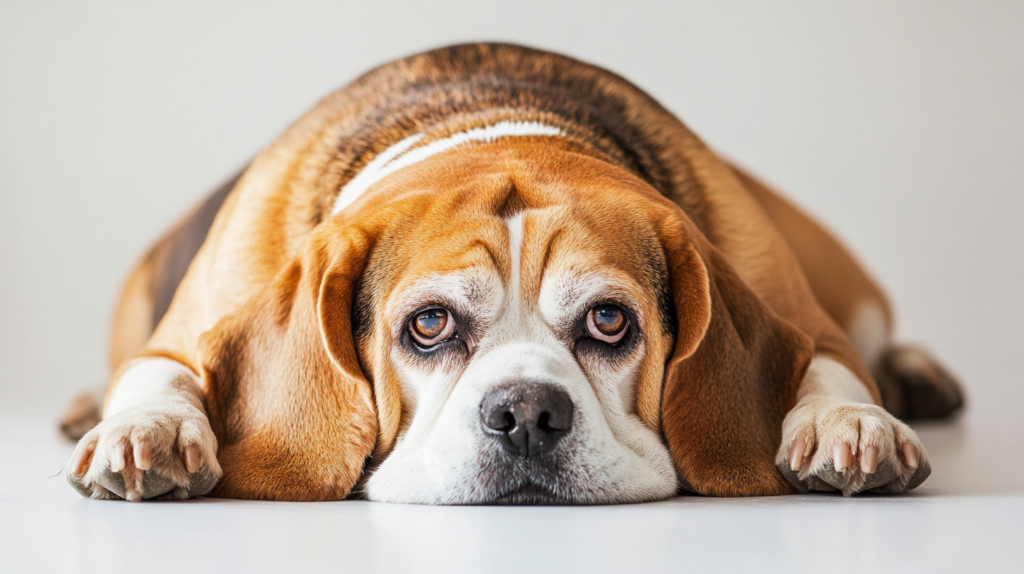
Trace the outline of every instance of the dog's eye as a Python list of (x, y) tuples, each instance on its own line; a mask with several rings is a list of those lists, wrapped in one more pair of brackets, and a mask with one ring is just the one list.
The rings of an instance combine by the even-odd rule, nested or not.
[(617, 344), (625, 335), (629, 325), (629, 319), (621, 309), (613, 305), (601, 304), (591, 309), (587, 316), (587, 330), (589, 335), (595, 339), (611, 344)]
[(409, 326), (410, 333), (417, 343), (424, 347), (431, 347), (451, 337), (455, 329), (455, 320), (448, 311), (442, 308), (434, 308), (422, 311), (416, 314), (412, 319)]

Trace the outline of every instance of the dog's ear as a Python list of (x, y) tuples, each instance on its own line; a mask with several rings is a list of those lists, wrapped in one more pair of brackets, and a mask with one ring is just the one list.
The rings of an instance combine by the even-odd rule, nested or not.
[(377, 420), (370, 385), (360, 369), (352, 336), (351, 314), (353, 290), (367, 259), (368, 242), (356, 233), (337, 235), (327, 228), (309, 238), (300, 256), (280, 272), (257, 296), (205, 334), (199, 344), (206, 383), (210, 418), (219, 443), (218, 458), (225, 472), (213, 495), (234, 498), (292, 500), (338, 500), (348, 495), (363, 472), (364, 461), (376, 444)]
[(663, 228), (662, 239), (666, 252), (677, 329), (675, 346), (666, 365), (662, 404), (662, 427), (683, 488), (696, 493), (719, 496), (743, 496), (785, 494), (793, 491), (776, 469), (773, 461), (781, 439), (782, 420), (795, 402), (795, 395), (813, 352), (812, 340), (778, 316), (746, 285), (722, 254), (705, 239), (681, 212)]

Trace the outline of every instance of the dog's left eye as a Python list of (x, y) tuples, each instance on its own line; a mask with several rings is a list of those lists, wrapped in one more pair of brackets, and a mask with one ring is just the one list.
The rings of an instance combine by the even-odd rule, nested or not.
[(412, 337), (421, 347), (431, 347), (451, 337), (455, 330), (455, 320), (447, 310), (442, 308), (434, 308), (419, 312), (410, 320), (409, 330)]
[(626, 335), (629, 325), (629, 320), (624, 311), (615, 305), (604, 304), (593, 307), (588, 313), (586, 320), (587, 332), (593, 338), (613, 345), (619, 342)]

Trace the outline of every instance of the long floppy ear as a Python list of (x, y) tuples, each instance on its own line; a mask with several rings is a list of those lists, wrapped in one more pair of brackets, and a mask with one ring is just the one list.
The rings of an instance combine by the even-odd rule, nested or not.
[(813, 353), (813, 341), (768, 308), (747, 286), (724, 257), (691, 226), (683, 223), (663, 232), (677, 325), (676, 345), (667, 365), (662, 405), (663, 430), (684, 489), (701, 494), (720, 496), (745, 496), (787, 494), (793, 491), (776, 469), (773, 461), (781, 439), (782, 420), (794, 403), (796, 392)]
[(213, 495), (234, 498), (289, 500), (336, 500), (347, 496), (362, 473), (365, 458), (373, 451), (378, 426), (370, 386), (360, 369), (353, 344), (350, 317), (353, 289), (366, 261), (367, 245), (359, 238), (331, 236), (322, 232), (310, 238), (302, 256), (284, 269), (259, 294), (236, 313), (220, 321), (200, 342), (204, 373), (208, 387), (209, 414), (219, 445), (218, 458), (225, 472)]

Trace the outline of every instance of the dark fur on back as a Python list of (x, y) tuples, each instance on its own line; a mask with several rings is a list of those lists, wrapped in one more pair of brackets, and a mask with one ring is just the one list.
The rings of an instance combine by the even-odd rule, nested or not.
[(160, 263), (154, 267), (154, 274), (151, 287), (153, 300), (153, 327), (158, 324), (169, 308), (174, 295), (189, 267), (205, 240), (216, 216), (230, 192), (241, 177), (244, 169), (212, 193), (195, 212), (184, 221), (169, 241), (161, 245), (164, 249)]
[(507, 44), (467, 44), (438, 49), (390, 63), (366, 74), (330, 98), (352, 98), (347, 104), (359, 110), (354, 117), (346, 118), (334, 135), (336, 163), (323, 177), (324, 189), (334, 190), (322, 201), (316, 221), (328, 214), (336, 192), (379, 154), (411, 133), (424, 132), (431, 140), (483, 124), (504, 121), (538, 121), (561, 128), (570, 137), (582, 140), (683, 206), (702, 230), (704, 225), (700, 195), (693, 190), (685, 153), (669, 143), (679, 134), (668, 134), (663, 126), (682, 127), (676, 119), (656, 101), (623, 78), (601, 68), (548, 52)]

